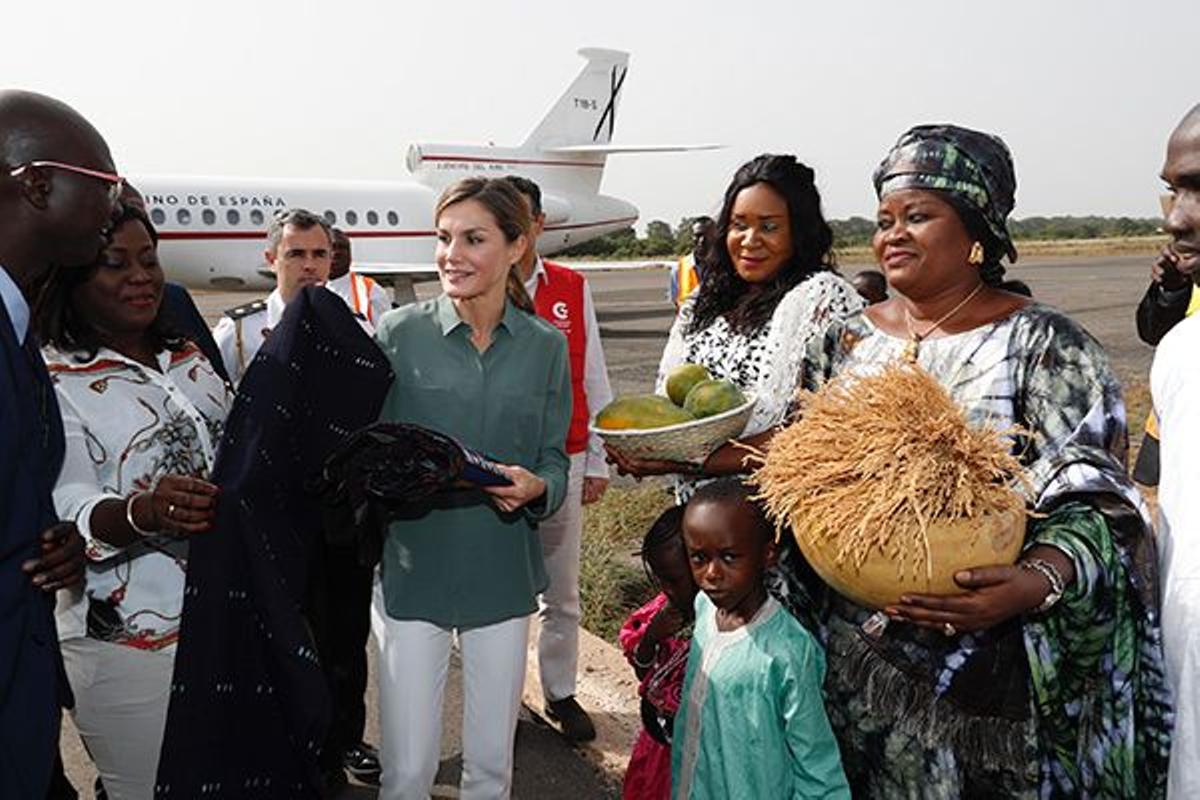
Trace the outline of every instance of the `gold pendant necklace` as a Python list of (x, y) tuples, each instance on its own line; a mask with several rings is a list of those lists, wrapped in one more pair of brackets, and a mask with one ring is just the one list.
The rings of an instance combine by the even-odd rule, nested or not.
[(924, 333), (919, 333), (915, 330), (912, 316), (906, 305), (905, 310), (905, 317), (909, 335), (909, 339), (903, 350), (903, 358), (910, 363), (917, 363), (920, 344), (924, 340), (966, 305), (984, 288), (985, 284), (981, 283), (961, 301), (949, 311), (928, 327)]

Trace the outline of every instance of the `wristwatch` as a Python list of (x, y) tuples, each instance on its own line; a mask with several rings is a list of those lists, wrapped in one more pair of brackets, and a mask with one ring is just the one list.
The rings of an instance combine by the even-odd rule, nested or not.
[(1042, 613), (1050, 609), (1061, 599), (1065, 589), (1065, 581), (1056, 567), (1048, 561), (1038, 558), (1030, 558), (1020, 562), (1020, 566), (1025, 569), (1037, 572), (1047, 579), (1050, 585), (1050, 591), (1039, 605), (1033, 609), (1034, 613)]

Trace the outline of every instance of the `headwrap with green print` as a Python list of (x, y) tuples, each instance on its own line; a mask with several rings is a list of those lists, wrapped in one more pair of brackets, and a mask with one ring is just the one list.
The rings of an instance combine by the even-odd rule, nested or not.
[(1011, 154), (1004, 142), (997, 136), (953, 125), (917, 125), (902, 135), (874, 173), (873, 180), (878, 198), (900, 189), (923, 189), (948, 193), (968, 208), (977, 212), (992, 233), (1002, 245), (1010, 260), (1016, 262), (1017, 254), (1005, 222), (1015, 203), (1016, 178)]

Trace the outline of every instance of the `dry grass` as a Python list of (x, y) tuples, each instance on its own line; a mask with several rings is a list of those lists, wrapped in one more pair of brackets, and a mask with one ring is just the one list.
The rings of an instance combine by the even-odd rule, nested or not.
[[(1145, 429), (1145, 422), (1152, 408), (1152, 401), (1148, 381), (1143, 380), (1128, 381), (1123, 384), (1123, 392), (1126, 408), (1131, 450), (1139, 446)], [(1134, 458), (1137, 452), (1132, 452)]]
[(647, 482), (628, 487), (612, 486), (600, 502), (585, 508), (581, 558), (580, 586), (582, 609), (582, 625), (593, 633), (615, 643), (620, 626), (631, 612), (649, 600), (657, 591), (646, 577), (636, 553), (649, 526), (658, 515), (675, 501), (663, 483)]

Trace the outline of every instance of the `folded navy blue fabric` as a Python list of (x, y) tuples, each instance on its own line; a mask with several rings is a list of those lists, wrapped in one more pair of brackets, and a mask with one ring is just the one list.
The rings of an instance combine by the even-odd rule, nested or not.
[(156, 797), (166, 800), (177, 798), (317, 798), (320, 785), (317, 757), (329, 720), (329, 690), (301, 609), (311, 548), (322, 534), (321, 502), (309, 488), (327, 458), (351, 433), (376, 420), (393, 377), (386, 358), (336, 295), (316, 287), (304, 289), (291, 303), (243, 377), (219, 450), (212, 480), (221, 487), (215, 531), (191, 537), (185, 600), (168, 717), (159, 766)]

